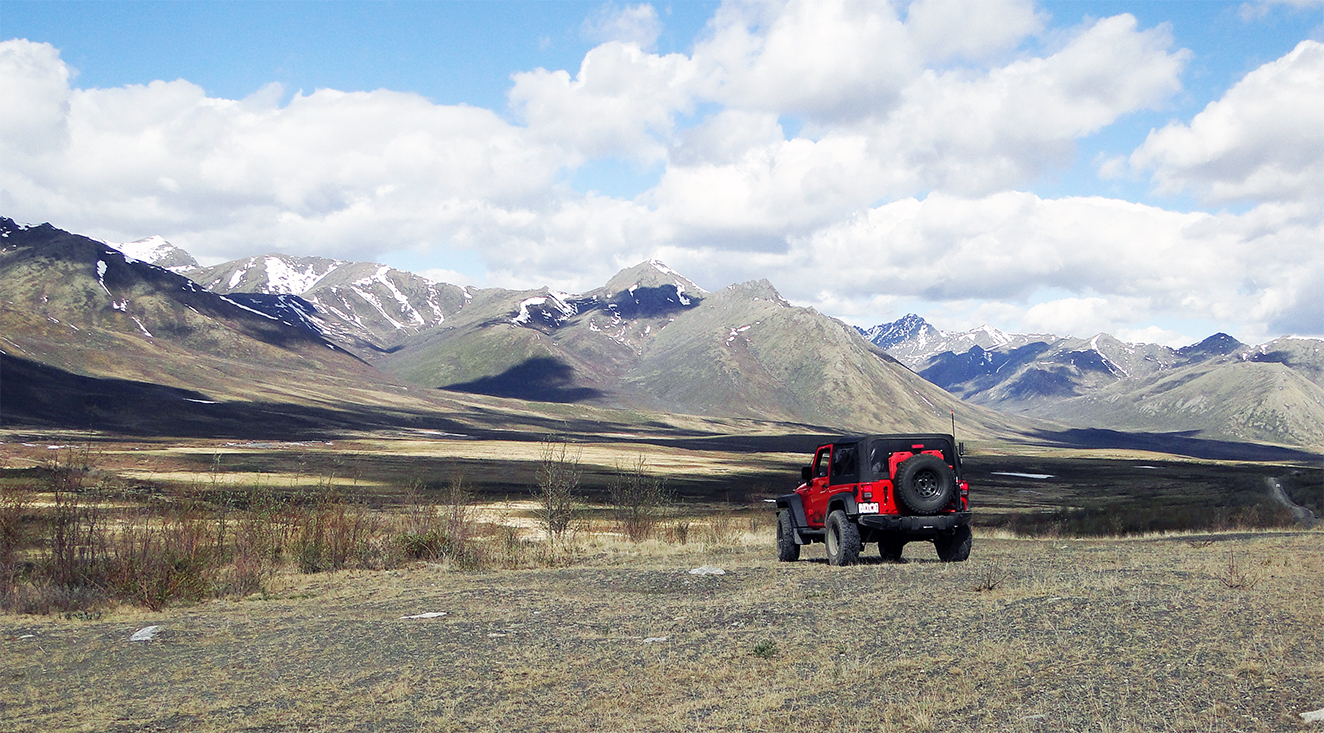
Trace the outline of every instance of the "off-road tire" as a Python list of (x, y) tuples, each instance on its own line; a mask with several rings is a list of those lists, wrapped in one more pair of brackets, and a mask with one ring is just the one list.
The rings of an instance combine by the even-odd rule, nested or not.
[(934, 515), (953, 501), (956, 490), (956, 478), (951, 468), (940, 458), (927, 454), (919, 454), (912, 457), (903, 462), (896, 471), (895, 488), (896, 497), (907, 510), (916, 515)]
[(827, 548), (828, 561), (830, 565), (839, 566), (853, 565), (858, 562), (861, 549), (859, 527), (841, 510), (835, 510), (830, 514), (826, 523), (825, 543)]
[(972, 545), (972, 534), (970, 526), (964, 525), (955, 529), (952, 534), (942, 534), (935, 538), (934, 543), (940, 560), (944, 562), (962, 562), (968, 559)]
[(793, 562), (798, 560), (800, 555), (800, 546), (795, 543), (795, 537), (790, 509), (779, 512), (776, 540), (779, 561), (786, 562)]
[(879, 553), (883, 561), (888, 562), (901, 562), (903, 553), (904, 542), (883, 540), (879, 542)]

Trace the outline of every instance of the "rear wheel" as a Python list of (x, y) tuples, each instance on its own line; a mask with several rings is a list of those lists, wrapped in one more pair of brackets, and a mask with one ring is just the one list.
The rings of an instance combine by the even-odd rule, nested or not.
[(787, 509), (779, 512), (776, 539), (777, 543), (778, 559), (783, 562), (792, 562), (798, 560), (800, 555), (800, 546), (795, 543), (791, 512)]
[(853, 565), (858, 562), (861, 549), (859, 527), (841, 510), (835, 510), (830, 514), (826, 523), (826, 541), (828, 560), (829, 564), (836, 566)]
[(965, 525), (957, 528), (952, 534), (939, 535), (934, 541), (938, 556), (942, 562), (960, 562), (968, 559), (972, 545), (972, 534), (970, 526)]

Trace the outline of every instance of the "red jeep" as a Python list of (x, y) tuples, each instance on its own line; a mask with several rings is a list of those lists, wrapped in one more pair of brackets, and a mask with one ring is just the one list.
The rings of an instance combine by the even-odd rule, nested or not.
[(967, 484), (962, 478), (960, 457), (953, 436), (944, 434), (907, 434), (846, 438), (818, 447), (811, 465), (802, 468), (802, 483), (794, 492), (777, 497), (778, 514), (777, 547), (780, 561), (797, 561), (801, 545), (824, 541), (830, 565), (856, 564), (864, 543), (877, 542), (883, 559), (900, 560), (903, 546), (910, 541), (933, 541), (940, 559), (946, 562), (967, 560), (972, 542)]

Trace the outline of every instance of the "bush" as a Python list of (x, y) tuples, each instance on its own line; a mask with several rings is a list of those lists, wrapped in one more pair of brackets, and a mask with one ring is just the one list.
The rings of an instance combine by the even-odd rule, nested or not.
[(376, 530), (375, 521), (364, 507), (347, 503), (333, 495), (327, 495), (304, 514), (294, 541), (293, 556), (299, 570), (307, 574), (344, 569), (352, 564), (362, 567), (374, 567), (374, 546), (370, 541)]
[(662, 513), (671, 500), (671, 494), (662, 477), (648, 475), (646, 458), (640, 454), (633, 463), (626, 467), (618, 466), (608, 490), (619, 530), (632, 542), (640, 542), (650, 538), (662, 517)]
[(216, 575), (221, 558), (224, 538), (214, 532), (213, 522), (200, 517), (176, 515), (163, 517), (160, 522), (129, 523), (121, 532), (113, 548), (113, 568), (111, 584), (117, 595), (157, 611), (174, 600), (199, 601), (214, 594)]
[(482, 566), (482, 554), (476, 541), (476, 523), (472, 517), (472, 501), (463, 477), (459, 476), (448, 482), (439, 505), (424, 502), (418, 492), (418, 483), (411, 485), (409, 493), (409, 508), (406, 513), (404, 530), (395, 541), (404, 557), (417, 560), (446, 561), (468, 570)]
[(562, 540), (579, 514), (578, 499), (579, 482), (582, 474), (581, 463), (582, 453), (578, 450), (571, 450), (568, 440), (552, 435), (543, 440), (540, 463), (537, 472), (535, 494), (538, 506), (535, 512), (537, 519), (551, 542)]

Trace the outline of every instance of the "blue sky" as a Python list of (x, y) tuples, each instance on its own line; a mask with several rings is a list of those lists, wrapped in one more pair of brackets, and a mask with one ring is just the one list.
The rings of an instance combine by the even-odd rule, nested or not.
[[(589, 289), (637, 260), (658, 256), (708, 288), (767, 276), (791, 299), (864, 326), (917, 311), (948, 331), (980, 325), (1089, 335), (1098, 331), (1177, 344), (1223, 329), (1246, 340), (1324, 331), (1311, 290), (1321, 283), (1319, 175), (1316, 44), (1324, 37), (1322, 2), (983, 2), (852, 3), (310, 2), (4, 2), (0, 20), (20, 115), (0, 183), (0, 213), (122, 242), (159, 233), (209, 262), (273, 251), (382, 261), (443, 279), (491, 286)], [(847, 251), (870, 263), (848, 279), (827, 276)], [(1271, 240), (1281, 262), (1254, 258)]]

